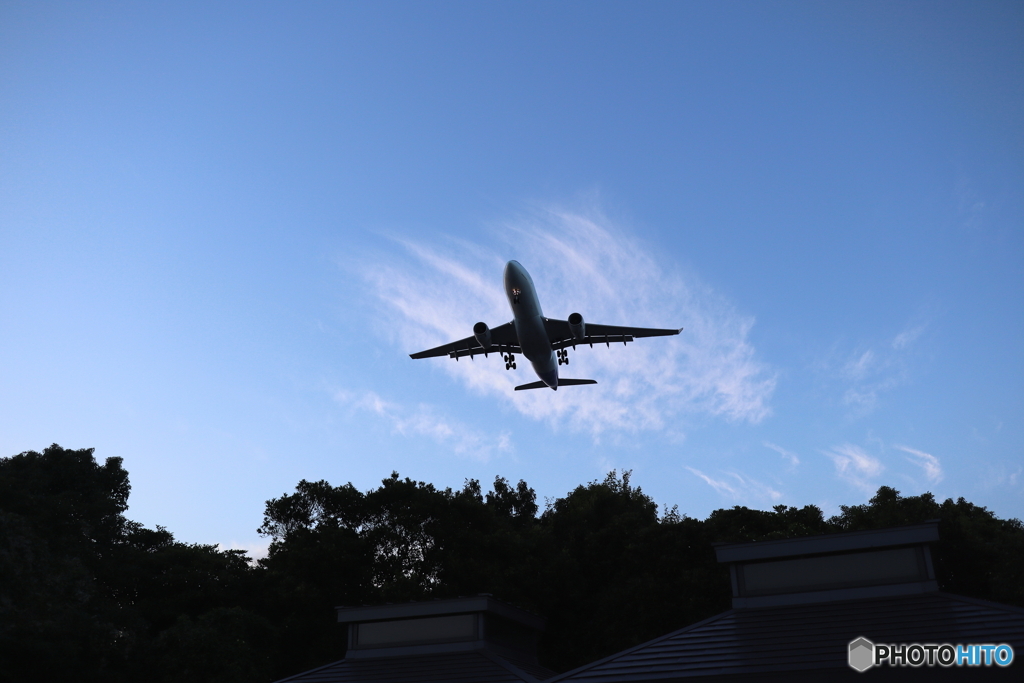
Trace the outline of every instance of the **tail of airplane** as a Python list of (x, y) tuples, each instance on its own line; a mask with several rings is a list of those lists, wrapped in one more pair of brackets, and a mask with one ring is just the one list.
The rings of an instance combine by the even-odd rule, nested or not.
[[(596, 380), (588, 379), (576, 379), (558, 378), (558, 386), (586, 385), (591, 384), (597, 384)], [(533, 389), (550, 388), (542, 381), (538, 381), (514, 387), (516, 391)]]

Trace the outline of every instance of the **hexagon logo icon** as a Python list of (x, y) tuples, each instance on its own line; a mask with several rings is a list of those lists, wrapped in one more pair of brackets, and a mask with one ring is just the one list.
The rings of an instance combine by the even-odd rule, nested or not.
[(863, 637), (860, 637), (849, 643), (848, 660), (849, 666), (859, 672), (863, 672), (872, 667), (874, 658), (874, 644), (870, 641)]

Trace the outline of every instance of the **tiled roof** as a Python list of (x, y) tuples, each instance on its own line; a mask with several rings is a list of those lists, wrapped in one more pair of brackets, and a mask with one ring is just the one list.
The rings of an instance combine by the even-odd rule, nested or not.
[[(1024, 609), (937, 592), (919, 595), (755, 609), (735, 609), (557, 677), (548, 683), (615, 683), (627, 681), (683, 680), (707, 676), (773, 678), (820, 672), (816, 675), (854, 673), (847, 665), (847, 644), (861, 635), (876, 643), (1009, 643), (1017, 653), (1024, 653)], [(915, 669), (923, 675), (928, 669)]]
[(383, 658), (346, 659), (284, 679), (277, 683), (362, 683), (371, 681), (375, 683), (525, 683), (536, 683), (551, 677), (553, 673), (538, 665), (519, 662), (519, 666), (485, 650)]

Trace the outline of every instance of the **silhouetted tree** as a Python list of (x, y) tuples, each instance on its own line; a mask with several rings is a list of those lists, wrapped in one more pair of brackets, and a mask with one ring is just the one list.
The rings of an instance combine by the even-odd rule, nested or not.
[(778, 504), (770, 511), (754, 510), (741, 506), (713, 511), (706, 520), (709, 532), (716, 542), (744, 542), (796, 537), (826, 533), (838, 530), (824, 519), (822, 511), (812, 504), (799, 509)]
[[(194, 618), (219, 608), (243, 609), (256, 577), (241, 551), (219, 551), (213, 546), (178, 544), (165, 529), (148, 530), (124, 517), (130, 486), (120, 458), (108, 458), (102, 466), (95, 462), (92, 449), (69, 450), (54, 444), (40, 453), (31, 451), (0, 460), (0, 681), (47, 680), (122, 681), (154, 678), (151, 664), (160, 632), (176, 625), (180, 617)], [(171, 642), (160, 650), (170, 657), (186, 654), (171, 652)]]
[(116, 457), (98, 465), (91, 449), (65, 450), (54, 444), (42, 453), (28, 452), (0, 460), (0, 682), (51, 679), (113, 682), (141, 680), (201, 682), (268, 681), (339, 659), (345, 652), (345, 630), (337, 624), (333, 607), (489, 593), (549, 618), (542, 644), (542, 662), (558, 671), (573, 668), (721, 612), (729, 607), (729, 574), (715, 559), (714, 542), (754, 541), (893, 526), (939, 519), (941, 539), (933, 550), (941, 588), (952, 592), (1024, 606), (1024, 528), (1017, 519), (1005, 520), (962, 499), (938, 503), (931, 494), (906, 497), (884, 486), (864, 505), (842, 507), (840, 514), (826, 520), (819, 508), (777, 506), (767, 512), (738, 506), (714, 511), (705, 521), (672, 510), (662, 513), (626, 472), (588, 483), (538, 509), (535, 492), (522, 480), (514, 486), (499, 476), (486, 493), (476, 479), (455, 490), (392, 475), (371, 491), (302, 480), (292, 492), (267, 501), (261, 532), (272, 540), (268, 556), (253, 566), (243, 552), (178, 542), (165, 528), (148, 529), (124, 517), (130, 488), (127, 474)]
[(239, 607), (223, 608), (208, 610), (195, 619), (183, 614), (178, 616), (174, 624), (161, 632), (150, 649), (145, 677), (136, 680), (154, 680), (163, 683), (247, 683), (271, 680), (274, 629), (268, 620)]
[(118, 668), (124, 657), (117, 603), (109, 600), (111, 588), (94, 580), (110, 568), (113, 553), (124, 535), (126, 521), (123, 516), (130, 487), (120, 459), (110, 457), (102, 467), (93, 460), (92, 449), (66, 450), (54, 444), (42, 453), (28, 452), (0, 460), (0, 525), (0, 660), (5, 663), (0, 671), (7, 680), (27, 680), (26, 675), (92, 680), (98, 672)]
[(293, 672), (337, 659), (344, 649), (344, 633), (337, 626), (333, 606), (371, 604), (498, 591), (508, 600), (529, 592), (521, 586), (531, 528), (537, 524), (535, 494), (523, 481), (514, 488), (498, 477), (493, 490), (484, 496), (478, 481), (468, 480), (461, 491), (439, 488), (393, 474), (376, 489), (363, 494), (349, 484), (335, 488), (325, 481), (299, 483), (294, 493), (267, 501), (264, 522), (259, 531), (272, 539), (268, 557), (260, 562), (273, 597), (268, 612), (280, 626), (282, 642)]

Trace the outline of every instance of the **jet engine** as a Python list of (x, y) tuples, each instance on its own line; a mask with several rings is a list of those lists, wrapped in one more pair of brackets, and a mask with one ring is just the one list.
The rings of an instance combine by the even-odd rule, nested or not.
[(586, 336), (584, 319), (581, 314), (574, 312), (569, 315), (568, 320), (570, 329), (573, 335), (577, 340), (581, 340)]
[(490, 349), (492, 345), (491, 340), (491, 331), (485, 322), (479, 322), (474, 325), (473, 329), (474, 337), (483, 349), (486, 351)]

